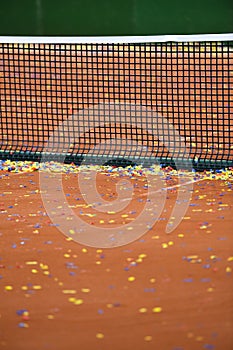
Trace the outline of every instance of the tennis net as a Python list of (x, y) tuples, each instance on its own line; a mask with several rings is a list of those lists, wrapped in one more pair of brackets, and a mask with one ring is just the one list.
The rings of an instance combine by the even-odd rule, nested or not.
[(208, 35), (124, 37), (0, 37), (0, 159), (42, 161), (45, 154), (48, 160), (81, 163), (124, 165), (137, 163), (145, 165), (157, 163), (174, 166), (178, 162), (189, 159), (194, 169), (214, 169), (232, 166), (233, 153), (232, 138), (233, 118), (232, 114), (233, 52), (232, 48), (233, 34)]

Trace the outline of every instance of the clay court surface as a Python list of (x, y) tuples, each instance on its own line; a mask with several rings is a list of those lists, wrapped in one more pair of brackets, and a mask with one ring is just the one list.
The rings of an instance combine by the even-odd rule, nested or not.
[[(220, 174), (196, 177), (188, 210), (179, 226), (170, 234), (165, 234), (165, 228), (177, 195), (177, 180), (175, 175), (165, 174), (165, 182), (168, 187), (166, 203), (155, 225), (139, 239), (127, 245), (109, 249), (92, 248), (78, 243), (63, 234), (47, 215), (41, 197), (39, 182), (39, 171), (17, 173), (1, 171), (0, 176), (1, 209), (0, 234), (1, 245), (0, 254), (0, 348), (7, 350), (39, 350), (43, 349), (58, 350), (97, 350), (101, 349), (138, 350), (150, 349), (163, 350), (231, 350), (233, 345), (233, 324), (232, 275), (233, 253), (232, 222), (232, 176), (230, 171)], [(85, 193), (80, 194), (77, 174), (63, 174), (63, 190), (69, 204), (79, 216), (89, 224), (111, 228), (123, 225), (134, 220), (143, 208), (146, 198), (146, 178), (142, 176), (128, 176), (124, 170), (121, 179), (128, 179), (134, 186), (134, 193), (131, 203), (120, 213), (111, 213), (111, 202), (116, 199), (116, 183), (119, 179), (119, 175), (102, 170), (98, 173), (97, 184), (98, 191), (109, 204), (109, 209), (100, 213), (85, 202)]]

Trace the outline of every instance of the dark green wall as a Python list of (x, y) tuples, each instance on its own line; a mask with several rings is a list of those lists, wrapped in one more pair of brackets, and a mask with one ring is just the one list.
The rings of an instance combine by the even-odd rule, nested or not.
[(126, 35), (149, 34), (181, 34), (204, 33), (214, 33), (233, 32), (233, 0), (134, 0), (19, 0), (0, 0), (0, 35)]

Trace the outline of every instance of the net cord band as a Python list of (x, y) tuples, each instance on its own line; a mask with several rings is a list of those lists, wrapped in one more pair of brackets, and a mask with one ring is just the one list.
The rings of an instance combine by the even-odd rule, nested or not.
[(70, 37), (62, 36), (0, 36), (0, 45), (5, 43), (10, 44), (10, 43), (15, 44), (15, 43), (20, 44), (123, 44), (146, 43), (150, 43), (181, 42), (187, 43), (196, 42), (212, 42), (229, 41), (233, 41), (233, 33), (226, 33), (222, 34), (204, 34), (182, 35), (171, 35), (149, 36), (94, 36), (82, 37), (68, 36)]

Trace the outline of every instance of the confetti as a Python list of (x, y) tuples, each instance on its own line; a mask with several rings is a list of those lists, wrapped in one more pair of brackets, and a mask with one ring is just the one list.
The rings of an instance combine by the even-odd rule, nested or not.
[(136, 278), (134, 276), (130, 276), (129, 278), (128, 276), (128, 281), (131, 282), (135, 281)]
[(162, 308), (160, 307), (154, 307), (152, 310), (153, 313), (161, 313), (162, 312)]
[(144, 308), (140, 308), (139, 311), (141, 313), (146, 313), (147, 312), (147, 308), (143, 307)]
[(7, 285), (6, 287), (5, 285), (5, 290), (8, 291), (12, 291), (13, 290), (13, 286), (9, 285)]
[(104, 334), (102, 333), (97, 333), (96, 336), (97, 339), (103, 339), (104, 338)]

